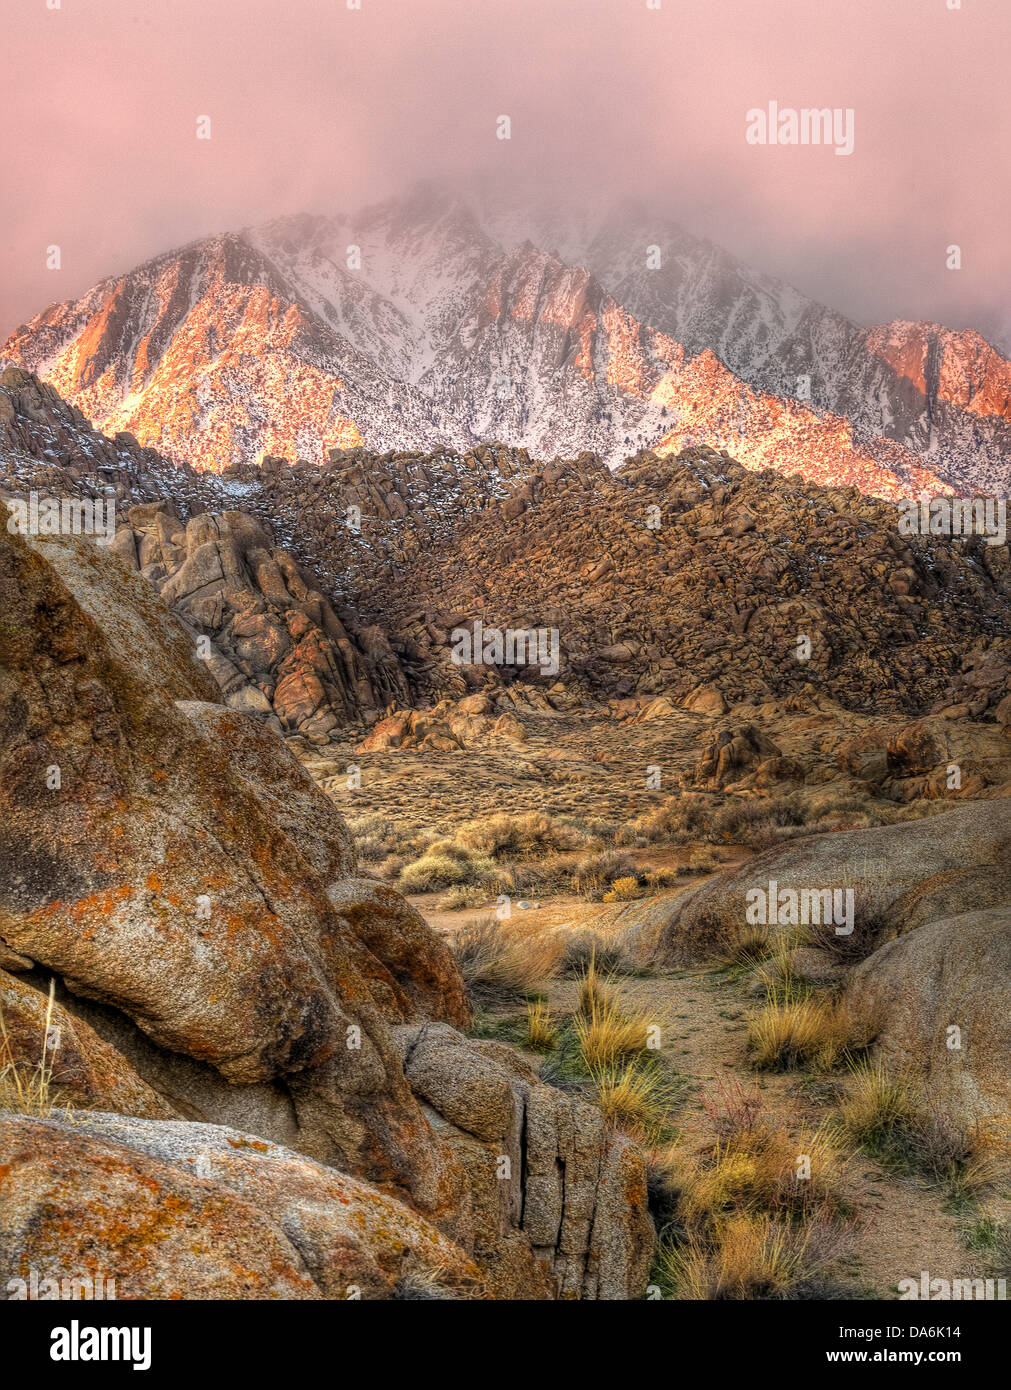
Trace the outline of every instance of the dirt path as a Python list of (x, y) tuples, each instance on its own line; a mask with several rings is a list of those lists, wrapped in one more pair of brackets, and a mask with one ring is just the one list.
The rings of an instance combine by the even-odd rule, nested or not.
[[(702, 1099), (703, 1093), (715, 1097), (718, 1081), (738, 1081), (746, 1090), (757, 1092), (766, 1122), (796, 1135), (826, 1123), (833, 1115), (833, 1103), (798, 1073), (757, 1073), (749, 1064), (746, 1046), (748, 1022), (764, 1006), (745, 979), (702, 969), (644, 977), (617, 976), (612, 984), (620, 1001), (654, 1019), (660, 1025), (661, 1050), (684, 1083), (671, 1119), (687, 1144), (700, 1143), (712, 1135)], [(983, 1274), (986, 1260), (967, 1251), (960, 1236), (963, 1220), (945, 1209), (945, 1194), (914, 1177), (896, 1176), (858, 1152), (850, 1162), (842, 1193), (853, 1209), (856, 1228), (853, 1252), (841, 1263), (840, 1277), (863, 1296), (895, 1297), (898, 1280), (929, 1270), (932, 1277), (955, 1278)], [(606, 913), (606, 908), (568, 895), (545, 900), (537, 910), (537, 921), (546, 928), (586, 932)], [(439, 894), (414, 899), (435, 927), (452, 935), (466, 921), (487, 915), (487, 909), (444, 913), (437, 908)], [(543, 985), (554, 1014), (561, 1016), (576, 1009), (579, 981), (560, 977)]]

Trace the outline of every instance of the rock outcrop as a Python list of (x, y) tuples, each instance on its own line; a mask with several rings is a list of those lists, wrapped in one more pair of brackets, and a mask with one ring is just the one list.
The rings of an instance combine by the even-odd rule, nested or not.
[[(768, 850), (696, 888), (677, 895), (660, 911), (655, 906), (628, 925), (621, 940), (627, 955), (635, 964), (666, 968), (710, 959), (748, 930), (749, 891), (768, 893), (770, 882), (781, 892), (853, 890), (853, 929), (843, 944), (857, 957), (867, 957), (884, 942), (931, 921), (965, 911), (1006, 905), (1011, 899), (1007, 871), (1011, 856), (1011, 804), (1006, 798), (978, 802), (935, 816), (893, 825), (806, 836)], [(772, 938), (800, 924), (789, 923), (786, 910), (767, 929)]]
[(264, 525), (241, 511), (227, 510), (219, 514), (202, 513), (183, 524), (169, 502), (158, 502), (131, 507), (128, 523), (119, 528), (112, 547), (132, 563), (194, 631), (210, 641), (205, 659), (230, 708), (276, 716), (283, 730), (300, 733), (312, 742), (323, 743), (336, 728), (360, 719), (376, 718), (387, 705), (406, 699), (407, 685), (395, 655), (379, 629), (372, 629), (366, 644), (354, 641), (329, 602), (288, 552), (275, 546)]
[(435, 1114), (434, 1123), (468, 1175), (475, 1202), (475, 1255), (517, 1298), (532, 1287), (557, 1285), (561, 1297), (621, 1300), (637, 1297), (645, 1282), (655, 1240), (647, 1210), (643, 1159), (626, 1137), (609, 1132), (598, 1110), (542, 1083), (511, 1048), (493, 1042), (471, 1042), (446, 1025), (426, 1024), (395, 1029), (411, 1087)]

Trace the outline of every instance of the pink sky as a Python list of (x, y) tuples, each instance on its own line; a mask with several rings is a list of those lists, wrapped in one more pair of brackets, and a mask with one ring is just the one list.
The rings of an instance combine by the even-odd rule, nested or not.
[[(364, 0), (355, 12), (342, 0), (65, 0), (58, 10), (27, 0), (5, 18), (4, 218), (0, 242), (0, 337), (48, 303), (77, 295), (99, 279), (195, 237), (293, 211), (348, 211), (428, 177), (492, 181), (499, 196), (524, 201), (547, 193), (581, 199), (634, 196), (865, 323), (894, 317), (927, 318), (1011, 334), (1011, 158), (1011, 1), (883, 0), (662, 0), (658, 12), (641, 0)], [(825, 148), (760, 148), (745, 142), (745, 111), (775, 100), (782, 106), (854, 108), (856, 150), (847, 158)], [(62, 270), (45, 270), (45, 250), (52, 242), (62, 246)], [(197, 115), (212, 116), (212, 140), (195, 140)], [(945, 269), (945, 247), (961, 245), (963, 269)], [(495, 119), (511, 115), (513, 139), (495, 140)]]

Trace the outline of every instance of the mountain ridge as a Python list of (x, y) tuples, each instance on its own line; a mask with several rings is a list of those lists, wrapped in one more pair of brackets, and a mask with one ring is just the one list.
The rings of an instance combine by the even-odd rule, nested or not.
[[(542, 246), (478, 216), (463, 202), (423, 190), (348, 218), (301, 214), (191, 242), (119, 276), (108, 277), (78, 299), (50, 306), (7, 338), (0, 357), (42, 375), (110, 434), (124, 429), (173, 458), (216, 471), (272, 455), (321, 461), (329, 448), (466, 448), (497, 440), (545, 457), (592, 449), (613, 467), (642, 448), (730, 447), (742, 463), (888, 496), (1006, 490), (1011, 448), (1011, 364), (977, 332), (901, 321), (865, 329), (669, 224), (655, 244), (639, 245), (647, 230), (611, 223), (583, 237), (543, 223)], [(655, 269), (645, 269), (647, 252), (659, 256)]]

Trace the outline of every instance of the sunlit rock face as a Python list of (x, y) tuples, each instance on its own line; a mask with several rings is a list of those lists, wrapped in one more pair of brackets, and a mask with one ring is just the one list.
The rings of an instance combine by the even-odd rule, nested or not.
[(743, 463), (887, 496), (949, 491), (1006, 491), (1011, 442), (1011, 364), (977, 334), (897, 321), (868, 331), (670, 225), (634, 216), (564, 227), (543, 219), (531, 240), (492, 207), (472, 208), (428, 189), (353, 218), (291, 217), (193, 243), (100, 283), (78, 300), (51, 306), (10, 336), (0, 355), (41, 375), (107, 433), (127, 432), (176, 461), (214, 472), (273, 456), (319, 464), (331, 448), (428, 449), (497, 440), (549, 457), (591, 449), (612, 466), (641, 448), (726, 447)]

